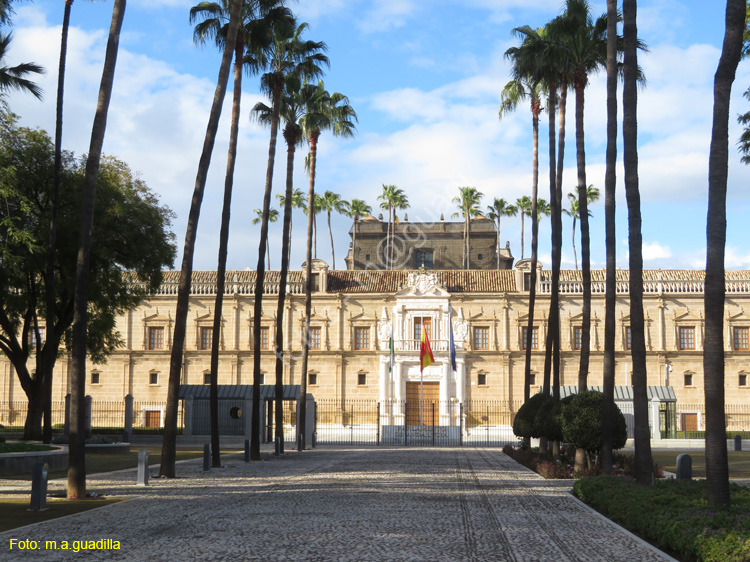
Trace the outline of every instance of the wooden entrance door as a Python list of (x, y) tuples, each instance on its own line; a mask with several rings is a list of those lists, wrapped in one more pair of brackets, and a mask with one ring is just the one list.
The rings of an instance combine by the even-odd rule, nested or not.
[(149, 428), (159, 428), (161, 419), (161, 412), (157, 410), (144, 411), (144, 427)]
[(681, 416), (681, 427), (683, 431), (698, 431), (698, 415), (695, 413), (682, 413)]
[[(414, 382), (406, 382), (407, 414), (407, 425), (413, 426), (420, 425), (420, 412), (422, 415), (422, 421), (423, 425), (439, 425), (439, 400), (440, 382), (424, 382), (422, 389), (423, 403), (420, 402), (420, 382)], [(420, 404), (423, 406), (420, 411)]]

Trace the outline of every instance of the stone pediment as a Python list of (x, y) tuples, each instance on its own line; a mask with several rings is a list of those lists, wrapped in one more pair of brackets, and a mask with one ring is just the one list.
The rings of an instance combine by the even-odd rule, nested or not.
[(702, 312), (700, 309), (698, 315), (689, 309), (685, 309), (683, 313), (677, 313), (675, 310), (674, 317), (674, 322), (688, 322), (692, 321), (703, 322)]
[(436, 273), (431, 273), (421, 271), (410, 273), (408, 275), (405, 287), (395, 294), (397, 298), (412, 297), (441, 297), (446, 298), (450, 297), (450, 293), (444, 289), (439, 281)]
[(750, 322), (750, 317), (745, 312), (744, 307), (740, 307), (739, 310), (732, 312), (728, 310), (726, 313), (727, 321), (734, 322)]

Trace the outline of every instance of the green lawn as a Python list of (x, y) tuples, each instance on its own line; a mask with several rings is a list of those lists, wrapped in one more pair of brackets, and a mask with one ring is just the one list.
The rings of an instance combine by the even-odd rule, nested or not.
[[(690, 455), (692, 459), (692, 476), (695, 478), (705, 478), (705, 450), (697, 450), (681, 451), (676, 449), (674, 450), (653, 450), (652, 453), (653, 460), (661, 465), (667, 471), (675, 473), (676, 469), (676, 460), (678, 455), (682, 453), (686, 453)], [(729, 472), (730, 478), (750, 479), (750, 451), (728, 451)]]

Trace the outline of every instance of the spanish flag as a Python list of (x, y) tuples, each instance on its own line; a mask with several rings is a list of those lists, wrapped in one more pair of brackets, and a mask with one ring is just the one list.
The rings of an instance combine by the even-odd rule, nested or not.
[(422, 330), (420, 352), (420, 372), (423, 372), (424, 369), (434, 363), (434, 358), (433, 354), (431, 350), (424, 323), (422, 325)]

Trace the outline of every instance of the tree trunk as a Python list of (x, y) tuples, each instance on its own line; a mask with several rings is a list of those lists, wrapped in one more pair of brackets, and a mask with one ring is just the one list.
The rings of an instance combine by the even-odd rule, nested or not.
[(524, 395), (524, 401), (528, 400), (530, 396), (531, 374), (531, 351), (532, 335), (534, 324), (534, 311), (536, 292), (536, 278), (538, 230), (537, 207), (538, 172), (538, 144), (540, 104), (537, 100), (532, 107), (533, 147), (532, 196), (532, 247), (529, 298), (529, 309), (527, 326), (525, 364)]
[(284, 335), (283, 324), (286, 300), (287, 286), (287, 278), (289, 267), (289, 254), (291, 234), (293, 175), (295, 148), (300, 136), (300, 129), (296, 124), (292, 125), (288, 124), (285, 128), (284, 135), (287, 145), (287, 164), (282, 236), (282, 254), (276, 324), (275, 364), (275, 440), (279, 445), (279, 453), (284, 455), (283, 414), (283, 369), (286, 362), (284, 355)]
[(576, 145), (577, 161), (578, 195), (580, 222), (582, 258), (582, 276), (583, 294), (582, 317), (581, 344), (578, 380), (578, 391), (583, 393), (587, 388), (587, 380), (589, 368), (590, 343), (591, 307), (591, 279), (589, 245), (586, 172), (584, 136), (584, 92), (585, 84), (578, 80), (575, 85), (576, 101)]
[(173, 341), (170, 358), (170, 368), (160, 469), (159, 476), (175, 478), (176, 443), (178, 408), (178, 397), (181, 375), (188, 309), (192, 278), (194, 250), (198, 223), (206, 181), (227, 84), (240, 16), (241, 3), (233, 3), (231, 10), (228, 31), (224, 50), (198, 168), (187, 224), (175, 314)]
[(556, 167), (556, 129), (555, 125), (556, 111), (556, 85), (552, 84), (549, 88), (548, 105), (547, 109), (549, 121), (549, 173), (551, 217), (551, 245), (552, 271), (548, 329), (546, 338), (543, 387), (544, 395), (550, 396), (550, 387), (552, 367), (552, 354), (556, 344), (556, 334), (559, 334), (559, 274), (560, 258), (556, 242), (559, 233), (557, 219), (561, 212), (557, 196)]
[[(70, 16), (73, 0), (66, 0), (62, 27), (60, 57), (59, 62), (56, 113), (55, 148), (53, 176), (52, 202), (45, 282), (46, 288), (46, 316), (45, 321), (47, 337), (54, 332), (55, 314), (56, 308), (55, 303), (56, 289), (55, 270), (57, 235), (57, 213), (59, 206), (59, 196), (62, 161), (62, 136), (63, 114), (64, 84)], [(50, 443), (52, 439), (51, 400), (54, 361), (45, 361), (45, 369), (39, 373), (43, 380), (44, 386), (44, 419), (43, 443)]]
[(272, 106), (271, 131), (268, 155), (268, 162), (263, 202), (261, 229), (259, 244), (254, 299), (253, 334), (254, 349), (253, 358), (253, 391), (250, 448), (250, 458), (257, 461), (261, 460), (260, 451), (260, 388), (261, 366), (260, 339), (264, 278), (265, 274), (264, 265), (267, 248), (270, 206), (276, 145), (278, 132), (282, 90), (284, 86), (284, 76), (279, 73), (274, 76), (273, 102)]
[(215, 300), (211, 348), (210, 373), (210, 405), (211, 457), (212, 467), (221, 468), (219, 423), (218, 410), (218, 369), (220, 348), (226, 268), (233, 185), (233, 178), (236, 162), (241, 96), (242, 70), (244, 51), (244, 41), (238, 39), (235, 43), (235, 54), (233, 99), (224, 193), (221, 223), (217, 271), (217, 290)]
[[(562, 192), (564, 164), (566, 121), (566, 111), (567, 103), (568, 81), (564, 75), (561, 84), (560, 91), (558, 145), (557, 169), (556, 178), (556, 197), (558, 204), (559, 211), (558, 218), (558, 236), (556, 241), (558, 249), (558, 255), (561, 260), (562, 248)], [(560, 345), (559, 314), (558, 310), (557, 330), (555, 347), (553, 351), (553, 395), (556, 399), (560, 399), (560, 368), (561, 364)], [(559, 296), (559, 272), (558, 275), (558, 287), (557, 292)], [(560, 265), (558, 263), (558, 273)]]
[(631, 341), (633, 369), (633, 390), (636, 481), (641, 484), (651, 484), (653, 480), (653, 464), (651, 452), (648, 413), (646, 361), (643, 303), (643, 274), (642, 243), (637, 144), (637, 80), (638, 76), (637, 47), (636, 0), (623, 0), (623, 32), (625, 48), (623, 70), (624, 83), (623, 92), (623, 156), (626, 197), (628, 208), (629, 245)]
[(704, 363), (706, 419), (706, 468), (708, 501), (711, 506), (729, 506), (730, 502), (725, 415), (725, 388), (723, 323), (725, 291), (726, 201), (728, 166), (728, 130), (730, 95), (741, 53), (744, 26), (745, 2), (741, 0), (727, 0), (724, 43), (714, 80), (714, 95), (713, 124), (709, 160), (709, 193), (707, 223), (707, 244), (706, 277), (704, 295), (706, 327), (704, 349)]
[[(301, 388), (298, 406), (299, 420), (297, 431), (297, 442), (299, 451), (304, 451), (306, 446), (305, 438), (306, 424), (306, 395), (308, 375), (309, 345), (312, 287), (312, 245), (311, 241), (312, 227), (312, 215), (308, 213), (306, 267), (305, 276), (305, 308), (304, 327), (302, 345), (302, 359)], [(313, 201), (315, 192), (315, 173), (317, 150), (317, 144), (320, 132), (315, 130), (310, 133), (310, 178), (308, 200)]]
[(335, 256), (334, 245), (331, 227), (331, 213), (332, 212), (328, 211), (327, 216), (327, 222), (329, 233), (329, 237), (331, 246), (332, 262), (332, 270), (335, 270)]
[(602, 424), (603, 440), (600, 465), (604, 474), (609, 475), (613, 464), (613, 430), (615, 371), (616, 285), (616, 235), (615, 224), (616, 194), (617, 125), (617, 0), (607, 0), (607, 137), (605, 183), (606, 277), (603, 372), (603, 403)]
[(85, 441), (85, 394), (87, 335), (87, 317), (91, 245), (97, 182), (101, 154), (106, 128), (107, 118), (113, 83), (121, 28), (127, 0), (115, 0), (96, 112), (92, 132), (83, 185), (80, 234), (76, 270), (74, 317), (72, 333), (72, 366), (70, 376), (71, 397), (69, 443), (69, 459), (67, 479), (67, 498), (86, 498)]

